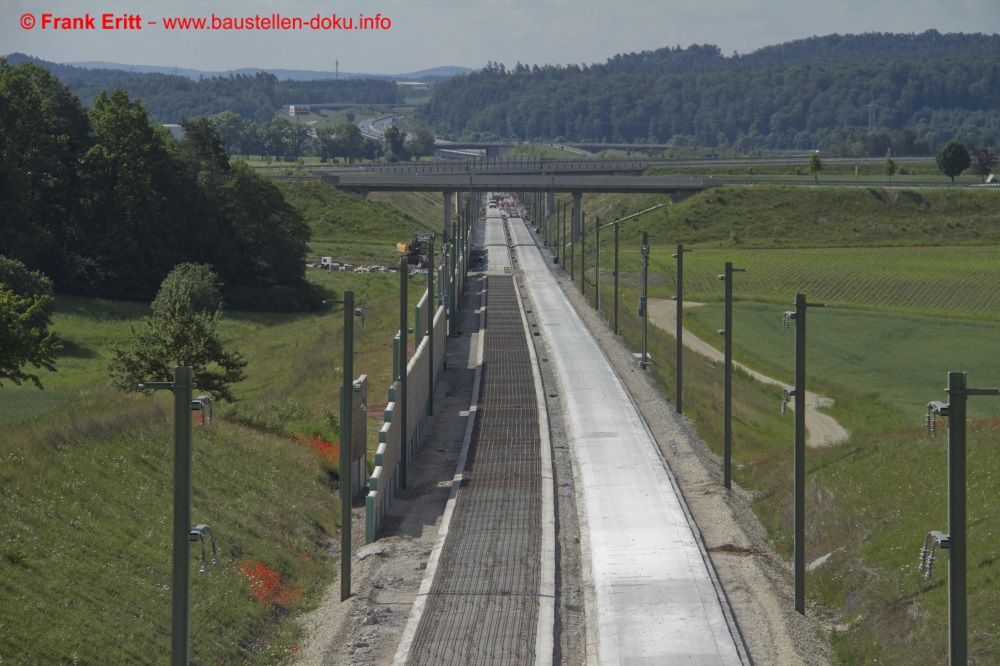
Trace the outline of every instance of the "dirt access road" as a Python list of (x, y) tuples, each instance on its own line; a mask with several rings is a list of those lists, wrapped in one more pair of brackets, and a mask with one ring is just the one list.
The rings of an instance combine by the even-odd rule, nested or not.
[[(805, 419), (807, 435), (807, 447), (823, 447), (832, 445), (848, 439), (850, 434), (832, 417), (819, 411), (818, 407), (834, 405), (831, 399), (806, 390), (806, 410)], [(676, 302), (668, 299), (649, 299), (649, 322), (674, 336), (676, 330)], [(684, 345), (713, 362), (724, 362), (724, 354), (685, 329), (683, 337)], [(760, 382), (784, 389), (788, 384), (762, 374), (734, 361), (734, 366), (739, 368)], [(685, 302), (685, 308), (696, 307), (702, 304)], [(787, 404), (789, 408), (794, 409), (794, 401)]]

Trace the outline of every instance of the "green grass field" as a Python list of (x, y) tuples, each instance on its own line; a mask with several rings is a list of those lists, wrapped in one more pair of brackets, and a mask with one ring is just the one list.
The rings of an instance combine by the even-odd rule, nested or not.
[[(785, 250), (700, 249), (685, 256), (684, 290), (686, 299), (696, 301), (722, 301), (724, 285), (718, 279), (727, 261), (748, 271), (735, 277), (734, 297), (743, 300), (793, 303), (795, 293), (806, 293), (811, 301), (824, 302), (830, 307), (861, 309), (883, 312), (909, 313), (992, 321), (1000, 321), (1000, 291), (996, 287), (996, 276), (1000, 274), (1000, 256), (992, 246), (926, 246), (920, 247), (791, 249)], [(672, 248), (659, 246), (651, 249), (651, 257), (665, 257), (668, 265), (675, 262), (669, 258)], [(669, 275), (671, 291), (675, 290), (675, 275)], [(629, 248), (629, 259), (638, 253)]]
[[(897, 314), (828, 307), (823, 309), (809, 309), (807, 317), (807, 366), (812, 384), (835, 396), (867, 396), (890, 412), (884, 423), (864, 423), (865, 431), (889, 430), (923, 423), (926, 403), (931, 400), (948, 400), (943, 390), (948, 371), (968, 371), (970, 382), (1000, 386), (1000, 359), (983, 351), (997, 332), (997, 323), (965, 321), (920, 315)], [(734, 354), (739, 361), (793, 383), (795, 342), (794, 321), (785, 332), (782, 313), (795, 307), (741, 302), (734, 305)], [(701, 338), (721, 349), (721, 338), (715, 332), (722, 327), (724, 305), (712, 303), (685, 313), (685, 325)], [(970, 402), (970, 418), (1000, 418), (999, 399)], [(833, 409), (831, 413), (845, 422), (851, 422), (852, 405), (848, 410)]]
[[(909, 245), (963, 245), (1000, 243), (1000, 188), (964, 190), (944, 188), (920, 189), (861, 187), (725, 186), (707, 191), (672, 204), (664, 195), (596, 195), (584, 197), (583, 208), (591, 234), (596, 218), (604, 224), (661, 203), (666, 206), (621, 224), (621, 243), (638, 246), (641, 232), (647, 231), (652, 245), (693, 244), (700, 248), (767, 249), (830, 247), (889, 247)], [(602, 241), (612, 240), (607, 230)]]
[[(770, 178), (785, 180), (800, 178), (813, 182), (873, 183), (878, 185), (889, 186), (905, 183), (914, 178), (924, 181), (939, 180), (943, 183), (951, 183), (950, 178), (941, 174), (934, 160), (916, 160), (896, 159), (897, 171), (891, 179), (885, 174), (885, 160), (862, 160), (842, 162), (821, 161), (823, 167), (816, 176), (808, 172), (809, 158), (803, 156), (799, 165), (761, 163), (757, 164), (717, 165), (706, 163), (695, 166), (657, 166), (649, 168), (648, 175), (698, 174), (719, 177), (728, 180), (750, 179), (765, 182)], [(981, 179), (973, 174), (963, 174), (955, 182), (979, 183)]]

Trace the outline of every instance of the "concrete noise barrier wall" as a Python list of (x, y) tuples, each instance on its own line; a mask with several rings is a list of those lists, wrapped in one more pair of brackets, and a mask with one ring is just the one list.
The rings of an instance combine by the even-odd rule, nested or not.
[[(349, 443), (341, 443), (341, 447), (348, 444), (351, 448), (351, 465), (350, 476), (352, 485), (351, 494), (353, 498), (361, 493), (362, 487), (361, 481), (366, 471), (366, 452), (367, 444), (366, 440), (367, 426), (367, 375), (361, 375), (353, 382), (352, 407), (352, 430)], [(340, 405), (342, 414), (345, 406), (343, 392), (343, 386), (340, 386)]]
[(433, 356), (433, 384), (436, 388), (445, 365), (446, 337), (446, 314), (443, 305), (435, 310), (433, 323), (433, 354), (431, 348), (432, 340), (426, 336), (426, 320), (428, 305), (434, 301), (426, 291), (416, 307), (415, 333), (417, 344), (413, 356), (407, 363), (407, 433), (401, 433), (399, 414), (401, 383), (396, 380), (388, 390), (388, 401), (379, 433), (373, 471), (369, 479), (369, 490), (366, 500), (366, 543), (374, 542), (383, 517), (390, 506), (399, 488), (403, 458), (409, 463), (419, 444), (422, 430), (431, 407), (432, 392), (430, 378), (430, 363)]

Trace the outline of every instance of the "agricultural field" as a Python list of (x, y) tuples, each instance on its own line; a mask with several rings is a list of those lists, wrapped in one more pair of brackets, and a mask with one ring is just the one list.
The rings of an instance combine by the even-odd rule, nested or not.
[(722, 284), (717, 277), (727, 261), (748, 271), (737, 277), (733, 290), (740, 300), (792, 303), (796, 292), (806, 293), (812, 301), (822, 301), (832, 307), (962, 318), (1000, 322), (1000, 291), (996, 287), (996, 278), (1000, 273), (1000, 255), (993, 246), (944, 246), (936, 247), (845, 248), (772, 250), (727, 250), (703, 249), (685, 256), (684, 297), (698, 301), (717, 301), (722, 299)]
[[(885, 161), (868, 159), (828, 161), (821, 160), (822, 168), (817, 174), (809, 173), (810, 156), (803, 155), (798, 163), (772, 164), (768, 163), (714, 164), (705, 161), (697, 166), (655, 166), (649, 168), (647, 175), (703, 175), (718, 178), (724, 182), (752, 181), (765, 183), (771, 180), (781, 181), (800, 180), (804, 183), (827, 184), (831, 183), (868, 185), (887, 187), (905, 187), (912, 182), (950, 184), (951, 179), (940, 173), (934, 160), (930, 158), (919, 160), (896, 159), (897, 171), (891, 178), (885, 173)], [(973, 184), (981, 183), (981, 178), (973, 174), (964, 174), (956, 178), (956, 183)], [(700, 159), (700, 154), (692, 159)]]
[[(873, 405), (864, 412), (865, 420), (856, 422), (857, 404), (831, 408), (829, 413), (854, 429), (874, 432), (924, 424), (928, 401), (945, 400), (946, 373), (950, 371), (968, 371), (971, 383), (1000, 386), (1000, 358), (983, 351), (998, 330), (995, 322), (965, 321), (936, 317), (827, 307), (808, 310), (807, 366), (810, 384), (816, 391), (835, 397), (867, 396)], [(741, 302), (733, 306), (734, 356), (741, 362), (794, 384), (794, 321), (785, 331), (782, 314), (794, 306)], [(685, 312), (685, 327), (706, 341), (721, 348), (721, 338), (716, 334), (723, 322), (723, 305), (714, 303)], [(982, 400), (970, 402), (969, 418), (1000, 419), (1000, 400)]]
[[(642, 231), (648, 232), (651, 245), (674, 246), (678, 243), (693, 244), (700, 248), (753, 249), (928, 246), (1000, 244), (1000, 188), (986, 189), (846, 187), (741, 186), (728, 184), (674, 203), (665, 197), (653, 195), (598, 195), (584, 197), (583, 209), (588, 223), (588, 245), (592, 244), (593, 226), (597, 218), (604, 224), (662, 203), (664, 207), (621, 224), (621, 243), (637, 246)], [(606, 258), (612, 237), (605, 232), (602, 242)], [(558, 200), (566, 206), (567, 197)]]

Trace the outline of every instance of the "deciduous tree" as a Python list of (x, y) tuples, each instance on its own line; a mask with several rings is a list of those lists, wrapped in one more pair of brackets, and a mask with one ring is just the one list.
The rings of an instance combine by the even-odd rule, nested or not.
[(90, 263), (80, 270), (72, 287), (74, 292), (116, 298), (148, 298), (162, 278), (176, 262), (176, 244), (187, 231), (178, 225), (188, 217), (179, 214), (183, 200), (178, 195), (178, 171), (165, 130), (152, 124), (148, 113), (140, 101), (130, 100), (127, 92), (118, 88), (109, 95), (103, 93), (96, 98), (89, 114), (93, 143), (82, 159), (84, 192), (85, 232), (78, 241)]
[(392, 161), (406, 160), (407, 156), (405, 146), (405, 135), (397, 125), (393, 124), (388, 127), (384, 134), (387, 157)]
[(810, 157), (809, 168), (808, 166), (809, 172), (813, 175), (815, 180), (818, 181), (818, 175), (822, 169), (822, 165), (818, 151), (813, 151)]
[(244, 379), (247, 362), (239, 351), (227, 349), (227, 342), (220, 338), (216, 328), (222, 315), (221, 301), (217, 299), (219, 281), (209, 267), (183, 263), (167, 276), (154, 303), (153, 316), (142, 320), (139, 332), (133, 327), (133, 339), (128, 349), (114, 346), (108, 368), (112, 384), (121, 390), (130, 392), (139, 391), (138, 384), (150, 381), (171, 381), (174, 366), (192, 366), (197, 388), (224, 401), (233, 401), (232, 385)]
[(349, 122), (339, 124), (334, 128), (335, 144), (336, 145), (335, 154), (344, 157), (347, 162), (351, 163), (362, 156), (362, 152), (364, 139), (359, 127)]
[(893, 176), (897, 173), (898, 169), (898, 165), (891, 157), (887, 157), (884, 164), (884, 172), (888, 177), (891, 186)]
[(971, 164), (971, 170), (978, 175), (980, 175), (982, 181), (985, 182), (985, 178), (991, 174), (998, 161), (998, 157), (988, 149), (979, 148), (970, 152)]
[(964, 144), (956, 140), (952, 140), (943, 146), (936, 156), (937, 165), (940, 171), (945, 175), (950, 177), (952, 182), (970, 165), (971, 161), (970, 153)]
[(0, 57), (0, 250), (10, 257), (18, 259), (33, 270), (41, 270), (60, 285), (70, 283), (74, 269), (80, 264), (80, 197), (79, 160), (89, 142), (87, 116), (79, 101), (61, 82), (40, 66), (27, 62), (14, 67)]
[(29, 271), (21, 262), (0, 257), (0, 386), (5, 379), (19, 385), (28, 380), (41, 389), (42, 385), (37, 375), (24, 371), (26, 365), (54, 371), (55, 353), (60, 346), (54, 334), (49, 329), (51, 313), (51, 281), (40, 273)]
[(422, 156), (428, 156), (433, 154), (435, 138), (432, 132), (425, 128), (417, 128), (412, 133), (405, 143), (406, 152), (412, 157), (418, 158)]

